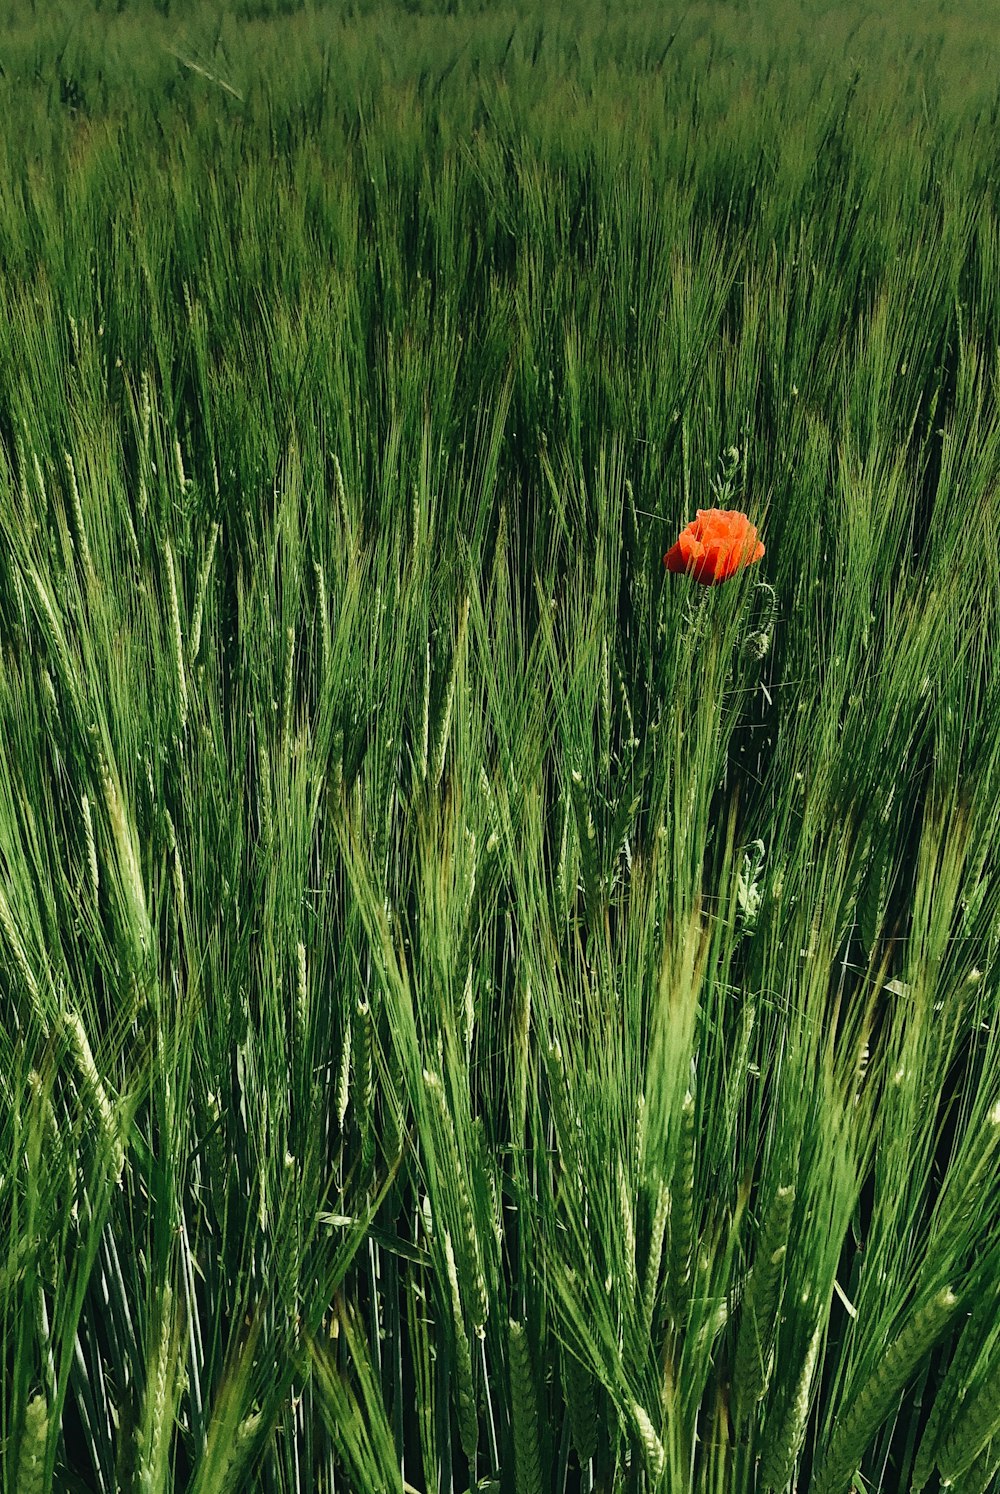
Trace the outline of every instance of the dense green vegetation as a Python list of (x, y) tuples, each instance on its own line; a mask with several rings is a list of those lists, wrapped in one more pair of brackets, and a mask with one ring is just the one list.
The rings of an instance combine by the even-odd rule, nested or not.
[[(0, 28), (0, 1474), (6, 1490), (484, 1492), (996, 1490), (1000, 1451), (1000, 692), (1000, 136), (997, 132), (1000, 21), (959, 3), (828, 14), (818, 3), (547, 7), (185, 0), (53, 5), (9, 0)], [(665, 573), (661, 556), (699, 506), (747, 511), (767, 545), (762, 562), (716, 589)]]

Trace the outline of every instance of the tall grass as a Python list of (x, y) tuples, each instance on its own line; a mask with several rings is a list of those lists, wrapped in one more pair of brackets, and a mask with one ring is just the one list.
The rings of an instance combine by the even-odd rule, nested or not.
[[(813, 7), (516, 7), (157, 3), (36, 7), (15, 0), (0, 30), (0, 945), (0, 1463), (4, 1488), (115, 1490), (705, 1491), (996, 1488), (1000, 1270), (999, 946), (1000, 249), (990, 68), (1000, 28), (954, 4), (885, 20)], [(748, 511), (768, 547), (761, 565), (711, 592), (664, 573), (661, 556), (696, 508), (716, 502)]]

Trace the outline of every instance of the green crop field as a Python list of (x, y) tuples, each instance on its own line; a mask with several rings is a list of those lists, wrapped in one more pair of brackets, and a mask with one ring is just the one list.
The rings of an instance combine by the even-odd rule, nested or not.
[[(996, 1494), (1000, 1464), (1000, 10), (957, 0), (873, 8), (808, 0), (563, 0), (5, 0), (0, 17), (0, 1486), (13, 1494), (279, 1494)], [(765, 552), (714, 586), (663, 561), (699, 508), (745, 513)]]

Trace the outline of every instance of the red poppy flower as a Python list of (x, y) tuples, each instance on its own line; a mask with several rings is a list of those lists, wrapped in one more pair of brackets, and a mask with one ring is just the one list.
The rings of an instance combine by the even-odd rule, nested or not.
[(669, 572), (688, 573), (700, 584), (711, 585), (724, 582), (745, 566), (758, 562), (765, 553), (764, 545), (758, 540), (756, 528), (741, 511), (710, 509), (698, 511), (695, 520), (689, 523), (664, 557), (664, 564)]

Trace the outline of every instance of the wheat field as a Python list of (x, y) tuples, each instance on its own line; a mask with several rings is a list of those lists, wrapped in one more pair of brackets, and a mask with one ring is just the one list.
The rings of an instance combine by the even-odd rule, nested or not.
[[(0, 1479), (4, 1490), (214, 1494), (983, 1494), (1000, 1489), (1000, 95), (1000, 17), (958, 0), (872, 11), (805, 0), (627, 3), (433, 0), (7, 0), (0, 28)], [(699, 509), (740, 510), (759, 530), (764, 556), (716, 587), (665, 570), (664, 555)]]

